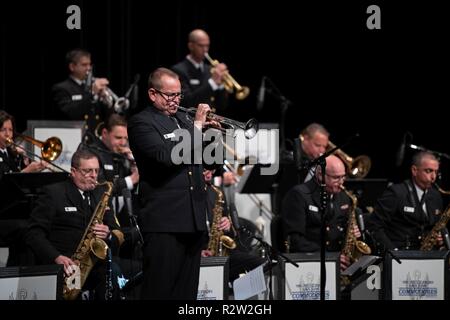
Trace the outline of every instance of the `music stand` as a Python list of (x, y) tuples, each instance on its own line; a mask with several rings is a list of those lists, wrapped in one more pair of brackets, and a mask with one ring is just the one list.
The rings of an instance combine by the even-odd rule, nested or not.
[(5, 173), (0, 183), (0, 192), (5, 196), (3, 201), (1, 201), (0, 216), (2, 219), (7, 218), (27, 218), (31, 209), (34, 205), (34, 201), (39, 193), (39, 189), (48, 184), (55, 183), (67, 179), (69, 173), (61, 172), (44, 172), (26, 173), (14, 172), (12, 173)]
[(245, 168), (244, 173), (241, 177), (236, 189), (236, 192), (243, 193), (273, 193), (273, 185), (278, 175), (261, 175), (261, 167), (267, 167), (270, 165), (258, 164), (254, 165), (247, 165)]

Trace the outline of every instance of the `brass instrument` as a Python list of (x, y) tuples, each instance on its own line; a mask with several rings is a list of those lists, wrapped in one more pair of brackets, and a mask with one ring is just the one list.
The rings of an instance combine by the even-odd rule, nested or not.
[[(125, 96), (126, 97), (119, 97), (107, 86), (104, 90), (104, 95), (100, 96), (100, 101), (107, 105), (108, 107), (113, 109), (115, 112), (120, 114), (125, 112), (129, 107), (130, 103), (129, 99)], [(91, 91), (93, 82), (97, 79), (92, 75), (92, 68), (87, 72), (86, 79), (87, 86)]]
[[(231, 94), (234, 90), (236, 99), (241, 100), (245, 99), (249, 94), (250, 91), (248, 87), (244, 86), (241, 86), (228, 72), (224, 75), (223, 80), (225, 89)], [(205, 56), (206, 58), (213, 67), (217, 66), (219, 64), (219, 60), (214, 60), (210, 57), (208, 53), (206, 51)]]
[[(206, 118), (211, 121), (215, 121), (227, 127), (225, 128), (215, 128), (222, 131), (226, 133), (226, 129), (232, 129), (233, 131), (237, 128), (244, 130), (244, 134), (247, 139), (252, 139), (256, 134), (259, 128), (259, 125), (256, 119), (252, 118), (245, 123), (241, 122), (231, 119), (209, 112)], [(197, 108), (186, 108), (178, 105), (178, 110), (195, 115)]]
[(104, 260), (107, 255), (108, 246), (104, 240), (95, 237), (93, 230), (94, 225), (102, 223), (104, 215), (108, 205), (109, 198), (111, 197), (113, 186), (112, 182), (105, 181), (96, 185), (107, 185), (107, 190), (104, 192), (100, 201), (97, 205), (95, 210), (87, 227), (75, 252), (71, 257), (72, 261), (79, 263), (80, 275), (80, 286), (76, 287), (70, 282), (71, 278), (70, 277), (65, 279), (63, 290), (63, 296), (65, 300), (72, 300), (76, 299), (88, 276), (98, 259)]
[[(57, 137), (51, 137), (44, 141), (40, 141), (28, 136), (20, 134), (17, 134), (20, 138), (35, 145), (41, 149), (41, 154), (43, 159), (47, 161), (53, 161), (57, 159), (61, 153), (62, 149), (62, 144), (61, 140)], [(17, 148), (17, 144), (10, 138), (6, 139), (8, 145), (15, 145)], [(24, 148), (19, 146), (21, 148), (28, 153)]]
[(346, 235), (344, 246), (341, 253), (349, 258), (352, 263), (358, 260), (363, 255), (367, 255), (371, 254), (371, 249), (366, 243), (362, 241), (357, 239), (353, 232), (355, 226), (357, 225), (356, 219), (357, 197), (351, 193), (342, 186), (341, 185), (341, 189), (351, 198), (352, 202), (351, 210), (349, 214)]
[(108, 87), (103, 91), (105, 92), (105, 96), (100, 99), (110, 108), (114, 108), (112, 109), (117, 113), (121, 114), (125, 112), (129, 107), (130, 103), (129, 99), (125, 97), (119, 97)]
[[(435, 224), (430, 232), (422, 239), (421, 244), (420, 250), (424, 251), (428, 251), (432, 250), (436, 243), (437, 238), (442, 229), (444, 229), (450, 219), (450, 206), (449, 204), (445, 211), (441, 214), (440, 220)], [(436, 184), (434, 184), (438, 191), (442, 193), (443, 194), (449, 195), (450, 191), (446, 191), (441, 188)]]
[[(351, 157), (340, 149), (338, 149), (333, 153), (337, 156), (343, 161), (346, 167), (348, 176), (352, 178), (361, 179), (367, 175), (370, 170), (371, 166), (371, 161), (369, 157), (365, 155), (361, 155), (355, 158)], [(337, 146), (330, 141), (328, 143), (327, 150), (333, 149)]]
[(212, 214), (213, 216), (213, 221), (210, 230), (210, 238), (208, 244), (208, 250), (211, 251), (212, 256), (228, 256), (228, 250), (232, 250), (236, 248), (236, 244), (234, 240), (230, 237), (223, 234), (223, 230), (218, 229), (221, 219), (223, 215), (223, 210), (224, 196), (222, 191), (217, 187), (211, 184), (211, 186), (216, 193), (217, 198), (216, 199)]

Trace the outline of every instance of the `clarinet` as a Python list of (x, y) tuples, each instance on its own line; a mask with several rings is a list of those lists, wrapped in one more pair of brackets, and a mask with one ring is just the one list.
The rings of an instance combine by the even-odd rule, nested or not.
[(108, 248), (107, 253), (107, 262), (106, 279), (106, 283), (105, 300), (112, 300), (113, 296), (113, 292), (112, 273), (112, 257), (111, 250), (112, 249)]

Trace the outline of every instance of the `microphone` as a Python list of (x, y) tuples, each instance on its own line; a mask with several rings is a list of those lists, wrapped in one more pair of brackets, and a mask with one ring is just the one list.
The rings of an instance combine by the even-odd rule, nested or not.
[(450, 248), (450, 236), (448, 231), (447, 228), (444, 228), (441, 232), (443, 236), (443, 239), (445, 247), (448, 249)]
[(396, 166), (399, 167), (401, 166), (404, 160), (405, 151), (406, 147), (406, 133), (403, 138), (403, 140), (398, 150), (396, 157)]
[(92, 69), (90, 69), (87, 73), (86, 79), (85, 82), (85, 86), (84, 88), (86, 93), (92, 93), (92, 88), (93, 80)]
[(356, 215), (357, 223), (360, 230), (361, 236), (363, 241), (365, 241), (365, 231), (366, 231), (365, 227), (364, 218), (363, 214), (359, 208), (357, 208), (355, 213)]
[(130, 217), (133, 216), (133, 212), (131, 198), (131, 193), (129, 189), (128, 188), (124, 188), (123, 190), (122, 188), (122, 194), (124, 198), (124, 200), (127, 210), (128, 214)]
[(264, 104), (265, 92), (265, 81), (266, 77), (264, 76), (263, 75), (260, 87), (258, 92), (257, 101), (257, 109), (259, 112), (262, 108)]
[(301, 143), (299, 138), (295, 138), (294, 141), (294, 150), (293, 154), (295, 166), (296, 166), (297, 170), (301, 169), (302, 164), (301, 161)]
[(140, 79), (140, 74), (136, 74), (133, 82), (126, 93), (124, 97), (128, 99), (129, 99), (129, 98), (131, 94), (131, 93), (136, 86)]

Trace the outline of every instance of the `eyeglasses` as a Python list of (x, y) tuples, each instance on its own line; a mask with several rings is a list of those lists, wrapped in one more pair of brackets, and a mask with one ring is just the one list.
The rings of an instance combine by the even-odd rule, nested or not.
[(77, 170), (83, 175), (85, 176), (92, 173), (98, 174), (99, 172), (99, 168), (74, 168)]
[(178, 98), (183, 100), (184, 94), (180, 92), (176, 93), (166, 93), (156, 89), (153, 89), (158, 93), (168, 102), (173, 101)]
[(326, 177), (327, 175), (330, 179), (338, 181), (339, 180), (344, 180), (346, 179), (346, 175), (331, 175), (326, 173)]

